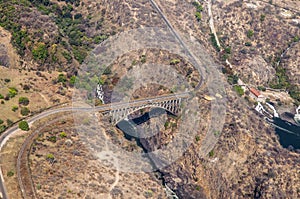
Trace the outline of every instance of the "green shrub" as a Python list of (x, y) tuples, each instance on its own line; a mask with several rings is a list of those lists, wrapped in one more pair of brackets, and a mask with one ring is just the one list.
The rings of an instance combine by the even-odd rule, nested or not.
[(228, 45), (225, 49), (225, 51), (227, 54), (231, 54), (231, 47), (229, 46)]
[(236, 84), (238, 83), (239, 77), (236, 75), (229, 75), (228, 77), (228, 81), (231, 85)]
[(70, 86), (74, 86), (76, 81), (76, 76), (72, 76), (69, 81)]
[(252, 30), (248, 30), (247, 35), (248, 38), (250, 38), (254, 35), (254, 31)]
[(242, 87), (240, 86), (236, 85), (235, 84), (234, 89), (238, 94), (240, 96), (244, 95), (244, 91)]
[(49, 141), (55, 143), (57, 139), (56, 136), (50, 136), (48, 139)]
[(175, 65), (181, 62), (180, 61), (179, 59), (173, 59), (170, 61), (170, 65)]
[(49, 55), (48, 52), (48, 50), (45, 44), (43, 43), (39, 43), (33, 48), (32, 52), (33, 58), (36, 60), (42, 60), (42, 61), (46, 60)]
[(196, 12), (195, 15), (195, 16), (197, 20), (197, 21), (201, 21), (202, 17), (201, 13), (200, 12)]
[(10, 87), (9, 90), (8, 97), (11, 98), (15, 97), (18, 93), (18, 90), (16, 88), (12, 87)]
[(299, 36), (295, 36), (293, 40), (293, 42), (298, 42), (300, 39), (300, 37)]
[(65, 51), (63, 51), (62, 54), (67, 61), (68, 63), (72, 63), (72, 56), (70, 55), (71, 54)]
[(0, 134), (5, 131), (7, 127), (4, 125), (0, 125)]
[(21, 110), (21, 115), (23, 116), (27, 116), (30, 112), (30, 110), (26, 107), (22, 107)]
[(0, 124), (3, 124), (4, 122), (1, 118), (0, 120)]
[(19, 104), (27, 106), (29, 103), (29, 99), (26, 97), (20, 97), (19, 100)]
[(246, 41), (245, 46), (249, 46), (247, 47), (252, 46), (252, 43), (251, 42), (247, 42)]
[(140, 59), (141, 63), (146, 63), (146, 55), (141, 55)]
[(298, 85), (291, 85), (289, 91), (290, 96), (297, 101), (300, 102), (300, 89), (296, 86)]
[(87, 53), (85, 49), (77, 47), (74, 47), (73, 49), (73, 53), (76, 60), (81, 64), (82, 64), (84, 60), (87, 55)]
[(37, 190), (40, 190), (41, 188), (41, 184), (38, 184), (37, 186)]
[(19, 128), (24, 131), (29, 131), (29, 126), (27, 121), (22, 121), (20, 122), (19, 123)]
[(200, 140), (200, 136), (197, 135), (195, 138), (196, 142), (199, 142)]
[(266, 88), (262, 86), (258, 86), (258, 90), (265, 91), (266, 91)]
[(193, 4), (193, 6), (195, 6), (197, 10), (197, 12), (202, 12), (203, 11), (203, 7), (199, 2), (195, 1), (191, 4)]
[(131, 65), (133, 66), (137, 64), (137, 60), (133, 60)]
[(105, 84), (105, 80), (102, 78), (100, 78), (98, 82), (98, 84), (103, 85)]
[(54, 155), (50, 153), (51, 154), (47, 154), (46, 157), (47, 160), (54, 160)]
[(61, 138), (63, 138), (67, 137), (67, 134), (65, 132), (61, 132), (60, 135)]
[(211, 150), (209, 153), (209, 157), (213, 157), (214, 155), (214, 150)]
[(220, 51), (220, 47), (218, 46), (217, 41), (214, 34), (212, 32), (210, 35), (211, 42), (212, 44), (218, 52)]
[(65, 83), (67, 81), (67, 77), (63, 74), (59, 74), (58, 79), (57, 77), (57, 82)]
[(112, 74), (112, 71), (110, 67), (106, 67), (103, 73), (104, 75), (108, 75)]
[(220, 135), (220, 131), (215, 131), (214, 134), (215, 136), (219, 136)]
[(10, 171), (7, 172), (7, 176), (10, 177), (14, 176), (14, 172), (10, 170)]
[(18, 110), (18, 106), (13, 106), (12, 109), (13, 112), (16, 112)]
[(108, 38), (106, 35), (98, 35), (94, 37), (94, 43), (98, 44), (102, 42)]
[(7, 78), (6, 78), (3, 80), (7, 83), (9, 83), (11, 80)]
[(12, 126), (13, 125), (13, 121), (9, 119), (7, 119), (6, 122), (8, 126)]
[(166, 121), (164, 125), (165, 129), (168, 129), (170, 125), (170, 122), (168, 121)]
[(0, 95), (0, 99), (4, 99), (4, 97), (1, 93)]
[(152, 198), (153, 196), (153, 191), (152, 190), (148, 190), (144, 192), (145, 199), (146, 198)]

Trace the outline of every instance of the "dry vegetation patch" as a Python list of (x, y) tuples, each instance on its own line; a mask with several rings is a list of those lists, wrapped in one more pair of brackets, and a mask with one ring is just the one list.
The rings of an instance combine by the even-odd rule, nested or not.
[[(36, 191), (39, 197), (46, 198), (60, 197), (67, 198), (107, 198), (110, 196), (113, 198), (147, 198), (149, 193), (153, 198), (163, 198), (164, 193), (161, 186), (152, 174), (140, 173), (135, 174), (131, 173), (124, 173), (116, 171), (113, 166), (109, 167), (103, 165), (91, 152), (85, 142), (90, 142), (92, 138), (85, 137), (84, 139), (74, 127), (72, 120), (66, 118), (44, 128), (39, 132), (38, 136), (32, 144), (29, 158), (32, 177)], [(114, 139), (118, 139), (116, 136)]]

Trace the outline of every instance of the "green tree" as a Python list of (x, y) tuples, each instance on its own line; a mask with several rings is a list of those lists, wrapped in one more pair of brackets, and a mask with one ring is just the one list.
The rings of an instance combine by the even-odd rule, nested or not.
[(21, 115), (23, 116), (27, 116), (30, 112), (30, 110), (26, 107), (22, 107), (21, 110)]
[(29, 103), (29, 99), (26, 97), (20, 97), (19, 100), (19, 104), (21, 105), (25, 105), (26, 107)]
[(29, 126), (27, 121), (22, 121), (20, 122), (19, 123), (19, 128), (24, 131), (29, 131)]
[(234, 89), (238, 94), (240, 96), (244, 95), (244, 91), (242, 87), (240, 86), (236, 85), (235, 84)]
[(0, 125), (0, 134), (5, 131), (7, 127), (4, 125)]

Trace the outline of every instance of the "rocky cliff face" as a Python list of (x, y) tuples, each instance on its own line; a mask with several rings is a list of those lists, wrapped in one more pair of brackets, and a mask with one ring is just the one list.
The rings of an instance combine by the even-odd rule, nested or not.
[(294, 43), (284, 54), (284, 56), (282, 60), (282, 65), (287, 69), (287, 73), (291, 81), (299, 87), (300, 87), (300, 47), (300, 43), (298, 42), (299, 43)]
[[(167, 185), (171, 187), (177, 193), (180, 198), (290, 198), (297, 198), (300, 196), (299, 163), (300, 154), (283, 148), (280, 145), (273, 129), (269, 126), (257, 115), (253, 111), (248, 109), (244, 104), (233, 96), (229, 96), (228, 110), (226, 118), (226, 123), (218, 142), (213, 151), (205, 157), (199, 157), (199, 144), (195, 143), (189, 149), (178, 161), (163, 170), (163, 176)], [(239, 110), (238, 114), (234, 111)]]
[(10, 67), (13, 68), (17, 68), (19, 65), (19, 57), (15, 50), (10, 42), (11, 36), (11, 34), (7, 31), (4, 28), (0, 27), (0, 66)]

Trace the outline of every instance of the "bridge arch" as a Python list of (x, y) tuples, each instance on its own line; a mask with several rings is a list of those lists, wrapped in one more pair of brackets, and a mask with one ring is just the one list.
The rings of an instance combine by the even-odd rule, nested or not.
[(174, 115), (178, 115), (179, 111), (180, 113), (180, 108), (182, 100), (181, 98), (176, 98), (178, 99), (173, 99), (160, 102), (151, 102), (149, 101), (148, 103), (137, 106), (130, 106), (130, 104), (128, 104), (128, 106), (119, 107), (119, 108), (111, 110), (109, 113), (109, 114), (111, 117), (111, 123), (114, 125), (118, 124), (121, 121), (128, 117), (128, 115), (132, 114), (135, 112), (145, 108), (160, 108), (165, 110), (173, 114)]

